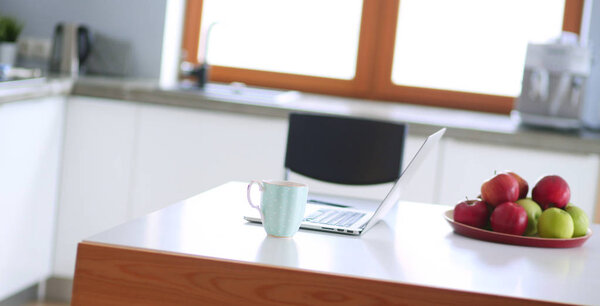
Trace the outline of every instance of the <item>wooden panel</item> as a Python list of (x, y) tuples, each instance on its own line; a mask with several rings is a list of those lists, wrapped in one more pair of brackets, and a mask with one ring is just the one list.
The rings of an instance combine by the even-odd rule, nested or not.
[(564, 13), (563, 20), (563, 31), (571, 32), (579, 34), (581, 30), (581, 22), (583, 14), (584, 0), (566, 0), (565, 3)]
[(359, 96), (358, 88), (355, 80), (345, 80), (330, 78), (310, 76), (276, 72), (264, 71), (217, 66), (212, 66), (210, 72), (210, 80), (213, 81), (228, 83), (233, 82), (243, 82), (249, 85), (287, 89), (309, 92), (345, 96)]
[(184, 33), (182, 41), (182, 49), (186, 51), (186, 56), (185, 60), (190, 62), (197, 63), (198, 48), (199, 44), (200, 32), (202, 9), (202, 0), (187, 0), (185, 16), (184, 27)]
[(596, 199), (594, 207), (594, 215), (591, 215), (590, 223), (591, 222), (596, 223), (600, 223), (600, 191), (599, 193), (600, 187), (600, 173), (598, 173), (598, 179), (596, 183)]
[(483, 94), (444, 90), (419, 87), (413, 87), (396, 85), (391, 82), (391, 74), (390, 78), (385, 82), (378, 83), (379, 89), (373, 93), (373, 99), (377, 99), (387, 101), (391, 100), (406, 101), (413, 104), (444, 107), (502, 114), (509, 114), (513, 107), (515, 98), (506, 96), (502, 96)]
[(381, 18), (390, 4), (396, 3), (396, 1), (388, 1), (364, 0), (362, 10), (361, 27), (359, 37), (359, 43), (357, 57), (356, 75), (355, 78), (357, 82), (356, 86), (360, 97), (367, 97), (367, 93), (374, 88), (374, 84), (379, 80), (377, 78), (380, 73), (380, 67), (374, 64), (386, 50), (381, 48), (383, 46), (382, 42), (381, 33), (385, 24), (385, 19)]
[(79, 244), (77, 264), (73, 290), (72, 305), (195, 305), (203, 304), (216, 305), (277, 305), (286, 303), (298, 305), (360, 305), (375, 304), (379, 305), (394, 304), (423, 305), (429, 304), (446, 305), (524, 305), (548, 304), (535, 301), (432, 288), (382, 281), (349, 277), (236, 262), (223, 261), (216, 259), (156, 252), (83, 242)]

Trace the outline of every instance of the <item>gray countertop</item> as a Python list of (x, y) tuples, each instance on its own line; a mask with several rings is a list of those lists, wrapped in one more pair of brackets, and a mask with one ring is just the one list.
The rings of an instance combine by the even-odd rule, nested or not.
[(155, 80), (140, 80), (98, 77), (84, 77), (76, 80), (66, 79), (48, 79), (43, 81), (0, 87), (0, 103), (59, 94), (67, 94), (97, 97), (181, 107), (243, 113), (267, 116), (286, 117), (291, 112), (300, 111), (363, 117), (409, 123), (409, 132), (414, 135), (426, 135), (442, 127), (448, 127), (447, 136), (461, 140), (518, 147), (575, 153), (600, 153), (600, 133), (586, 130), (565, 132), (555, 130), (531, 128), (520, 125), (518, 119), (510, 116), (407, 104), (364, 100), (320, 95), (213, 84), (202, 90), (185, 87), (169, 88), (161, 88)]
[(10, 102), (56, 95), (60, 95), (69, 94), (72, 90), (74, 80), (67, 78), (36, 78), (32, 79), (27, 79), (15, 81), (0, 82), (0, 104)]

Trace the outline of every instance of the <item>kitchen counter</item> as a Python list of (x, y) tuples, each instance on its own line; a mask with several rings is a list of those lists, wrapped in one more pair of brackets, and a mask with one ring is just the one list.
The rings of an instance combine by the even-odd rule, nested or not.
[(155, 80), (146, 80), (97, 77), (83, 77), (75, 80), (67, 79), (49, 79), (43, 82), (0, 88), (0, 103), (57, 94), (68, 94), (173, 106), (262, 115), (266, 116), (285, 117), (291, 112), (296, 111), (355, 116), (394, 121), (406, 122), (410, 124), (409, 132), (414, 135), (426, 136), (441, 127), (448, 127), (447, 137), (468, 141), (517, 147), (539, 149), (571, 153), (600, 153), (600, 132), (588, 131), (561, 131), (533, 128), (521, 126), (516, 118), (510, 116), (398, 103), (382, 102), (312, 94), (212, 84), (205, 90), (194, 89), (189, 87), (161, 88)]
[(65, 95), (71, 93), (75, 80), (68, 78), (35, 78), (31, 79), (27, 79), (12, 81), (0, 82), (0, 104), (9, 102), (44, 97), (55, 95)]

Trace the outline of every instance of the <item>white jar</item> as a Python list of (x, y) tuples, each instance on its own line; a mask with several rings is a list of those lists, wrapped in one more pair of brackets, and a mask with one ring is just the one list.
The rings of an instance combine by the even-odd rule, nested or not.
[(15, 64), (18, 50), (17, 45), (15, 42), (0, 42), (0, 65), (5, 65), (12, 66)]

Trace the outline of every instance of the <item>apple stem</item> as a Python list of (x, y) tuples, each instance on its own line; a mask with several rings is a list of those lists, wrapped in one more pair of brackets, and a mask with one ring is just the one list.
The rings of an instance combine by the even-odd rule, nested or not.
[(494, 170), (494, 175), (498, 174), (497, 173), (497, 170)]

